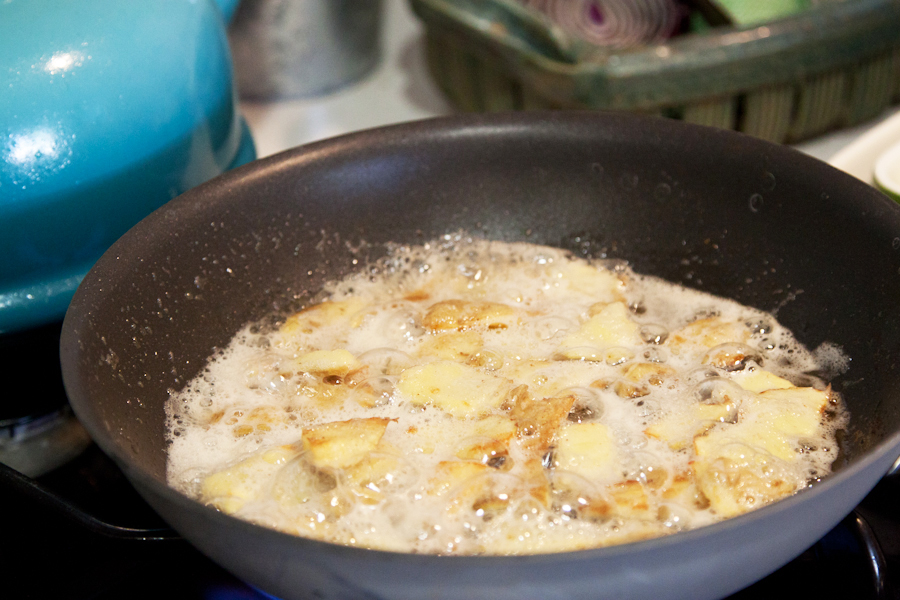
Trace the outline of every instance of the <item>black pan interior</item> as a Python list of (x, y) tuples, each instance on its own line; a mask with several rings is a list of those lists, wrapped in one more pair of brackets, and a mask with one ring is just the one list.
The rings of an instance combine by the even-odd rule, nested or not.
[(383, 253), (386, 242), (417, 243), (460, 230), (490, 239), (519, 240), (564, 247), (582, 255), (627, 259), (636, 269), (773, 312), (811, 348), (826, 342), (838, 345), (852, 360), (835, 385), (850, 405), (853, 423), (845, 441), (849, 457), (860, 455), (900, 425), (898, 362), (900, 327), (896, 302), (900, 295), (900, 213), (897, 206), (864, 184), (802, 154), (737, 134), (663, 120), (581, 113), (522, 113), (514, 115), (457, 117), (365, 132), (300, 148), (243, 167), (191, 191), (151, 215), (115, 245), (87, 277), (70, 308), (63, 333), (62, 360), (70, 392), (80, 418), (92, 422), (104, 449), (161, 481), (165, 472), (164, 404), (170, 389), (180, 389), (248, 320), (298, 307), (328, 281)]

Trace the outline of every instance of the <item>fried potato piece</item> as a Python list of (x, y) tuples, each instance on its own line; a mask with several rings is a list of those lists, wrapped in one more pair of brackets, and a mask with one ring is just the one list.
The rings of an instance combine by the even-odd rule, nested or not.
[(429, 308), (422, 321), (424, 327), (433, 331), (442, 330), (456, 330), (460, 331), (474, 327), (483, 327), (489, 329), (504, 329), (515, 323), (516, 317), (516, 311), (511, 307), (502, 303), (478, 301), (470, 301), (454, 299), (436, 303)]
[(737, 423), (723, 425), (694, 441), (697, 455), (713, 455), (715, 446), (721, 446), (729, 441), (735, 441), (767, 452), (784, 460), (795, 461), (798, 441), (802, 438), (816, 435), (820, 427), (823, 411), (828, 402), (828, 393), (811, 388), (794, 388), (768, 390), (742, 401), (741, 418)]
[(650, 502), (649, 498), (644, 487), (640, 482), (633, 480), (628, 480), (611, 486), (607, 489), (609, 496), (612, 501), (614, 514), (625, 517), (646, 520), (652, 517)]
[(630, 318), (628, 310), (623, 302), (613, 302), (605, 306), (584, 323), (579, 330), (568, 335), (564, 338), (559, 350), (559, 355), (565, 359), (580, 360), (603, 360), (599, 355), (595, 357), (592, 352), (587, 354), (587, 349), (601, 350), (620, 346), (624, 347), (635, 346), (641, 343), (638, 324)]
[(828, 402), (828, 393), (810, 388), (794, 388), (771, 389), (755, 395), (748, 402), (754, 404), (746, 410), (751, 416), (741, 419), (738, 423), (722, 425), (695, 439), (694, 447), (697, 458), (692, 466), (700, 488), (709, 499), (714, 509), (721, 514), (728, 516), (752, 509), (794, 492), (804, 483), (802, 475), (793, 471), (798, 461), (797, 446), (804, 437), (816, 435), (821, 423), (822, 413)]
[(733, 380), (744, 389), (753, 392), (761, 392), (774, 389), (784, 389), (796, 387), (791, 382), (763, 369), (753, 369), (734, 373)]
[(347, 300), (335, 302), (326, 301), (303, 310), (289, 317), (278, 331), (287, 338), (303, 334), (309, 334), (324, 326), (351, 325), (351, 321), (355, 314), (362, 310), (366, 305), (365, 300), (358, 298), (351, 298)]
[(475, 477), (489, 472), (491, 468), (481, 463), (469, 461), (440, 461), (436, 467), (434, 476), (429, 480), (426, 492), (430, 495), (437, 496), (444, 496), (465, 482)]
[(738, 409), (737, 401), (726, 401), (719, 404), (710, 404), (698, 403), (679, 411), (669, 413), (654, 423), (648, 426), (644, 431), (646, 435), (667, 442), (673, 450), (681, 450), (690, 446), (696, 437), (704, 434), (718, 423), (730, 422), (736, 417)]
[(303, 447), (309, 454), (309, 461), (318, 468), (344, 468), (352, 466), (360, 462), (377, 446), (384, 434), (390, 418), (353, 419), (328, 423), (304, 430), (302, 434)]
[(352, 353), (344, 349), (335, 350), (319, 350), (306, 353), (295, 359), (294, 366), (298, 371), (322, 375), (330, 375), (345, 376), (351, 371), (358, 369), (362, 366)]
[(692, 507), (701, 510), (709, 507), (709, 501), (698, 488), (695, 479), (690, 473), (683, 472), (675, 475), (669, 485), (661, 491), (661, 498), (667, 501), (673, 501), (688, 507)]
[(566, 422), (560, 429), (555, 445), (554, 456), (555, 467), (573, 472), (595, 483), (605, 484), (615, 482), (620, 476), (620, 464), (614, 440), (607, 426), (598, 422), (588, 422), (578, 423)]
[[(726, 442), (704, 449), (692, 466), (698, 486), (714, 511), (724, 517), (731, 517), (759, 507), (794, 493), (800, 487), (800, 480), (786, 462), (766, 452), (762, 452), (744, 444), (732, 442)], [(709, 440), (711, 446), (715, 440)]]
[(544, 466), (543, 456), (532, 456), (525, 460), (518, 474), (522, 481), (526, 492), (529, 496), (546, 508), (549, 508), (551, 504), (551, 484), (548, 478), (548, 473)]
[(401, 375), (396, 388), (415, 405), (432, 405), (458, 418), (476, 417), (500, 406), (511, 384), (508, 380), (504, 379), (470, 366), (448, 361), (437, 361), (405, 370)]
[(665, 381), (676, 373), (675, 369), (668, 366), (657, 363), (651, 363), (643, 362), (633, 364), (628, 366), (625, 371), (624, 376), (627, 380), (634, 382), (640, 382), (645, 381), (650, 384), (656, 386), (662, 385)]
[(377, 504), (386, 498), (390, 489), (396, 487), (403, 471), (406, 467), (403, 461), (395, 452), (388, 448), (383, 448), (383, 442), (375, 450), (362, 460), (354, 465), (344, 470), (344, 482), (349, 492), (357, 499), (365, 504)]
[(284, 445), (252, 456), (228, 468), (208, 475), (201, 483), (201, 499), (222, 511), (231, 514), (235, 513), (247, 503), (258, 498), (266, 484), (285, 463), (299, 455), (301, 449), (296, 445)]
[(491, 462), (501, 457), (507, 456), (509, 451), (509, 444), (516, 432), (516, 425), (508, 418), (496, 415), (492, 415), (483, 419), (473, 422), (469, 437), (465, 438), (460, 444), (456, 453), (456, 457), (465, 460), (473, 460), (494, 466)]
[(758, 397), (767, 409), (760, 412), (762, 418), (771, 417), (775, 429), (784, 435), (800, 437), (815, 435), (821, 425), (823, 413), (829, 402), (829, 391), (822, 391), (807, 387), (795, 387), (791, 388), (773, 389), (762, 391)]
[(476, 354), (483, 348), (484, 343), (480, 332), (472, 330), (464, 331), (449, 331), (437, 333), (426, 338), (419, 348), (419, 353), (430, 356), (434, 356), (442, 360), (455, 361), (464, 361)]
[(725, 343), (734, 342), (745, 343), (750, 337), (750, 331), (742, 323), (724, 320), (719, 317), (709, 317), (695, 321), (672, 333), (667, 339), (664, 345), (672, 347), (693, 346), (700, 346), (708, 349)]
[(566, 396), (550, 398), (536, 399), (528, 391), (527, 386), (519, 386), (510, 393), (514, 402), (511, 409), (510, 417), (516, 425), (518, 437), (523, 447), (534, 454), (543, 455), (548, 449), (557, 431), (565, 420), (575, 401), (575, 396)]
[(570, 290), (576, 291), (592, 297), (596, 302), (612, 302), (622, 300), (626, 284), (612, 271), (605, 269), (601, 269), (589, 264), (580, 262), (568, 262), (559, 273), (561, 279)]

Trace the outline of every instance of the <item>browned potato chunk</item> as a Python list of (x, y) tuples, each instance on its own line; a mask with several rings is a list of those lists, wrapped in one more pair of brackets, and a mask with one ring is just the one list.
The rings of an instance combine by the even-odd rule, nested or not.
[(442, 496), (447, 494), (469, 480), (490, 471), (490, 468), (483, 464), (469, 461), (442, 461), (435, 467), (435, 475), (429, 481), (428, 493), (435, 496)]
[(315, 305), (297, 313), (288, 318), (279, 330), (281, 334), (288, 337), (311, 333), (324, 326), (332, 326), (338, 324), (350, 324), (352, 317), (366, 306), (365, 300), (352, 298), (344, 301), (334, 302), (325, 302)]
[(744, 343), (750, 338), (750, 332), (742, 323), (729, 321), (725, 321), (718, 317), (710, 317), (695, 321), (676, 331), (665, 341), (666, 346), (698, 345), (708, 348), (712, 348), (730, 342), (737, 342)]
[(420, 347), (419, 352), (426, 355), (434, 356), (443, 360), (456, 361), (464, 361), (476, 354), (483, 348), (482, 336), (478, 331), (467, 330), (465, 331), (450, 331), (437, 333), (426, 338)]
[(505, 329), (515, 322), (516, 311), (511, 307), (502, 303), (491, 302), (456, 300), (449, 300), (436, 303), (430, 307), (423, 319), (423, 325), (430, 330), (462, 330), (474, 327), (484, 327), (490, 329)]
[(396, 477), (404, 467), (402, 460), (392, 453), (375, 451), (355, 465), (347, 468), (344, 472), (345, 480), (350, 493), (365, 504), (376, 504), (385, 499), (387, 490), (396, 484)]
[(611, 483), (619, 477), (620, 468), (617, 450), (611, 433), (605, 424), (597, 422), (588, 422), (578, 423), (566, 422), (560, 429), (554, 452), (556, 468), (573, 472), (593, 482)]
[(604, 306), (584, 323), (579, 330), (566, 336), (563, 341), (559, 351), (561, 358), (576, 360), (604, 360), (603, 354), (594, 352), (616, 347), (628, 347), (640, 345), (639, 328), (638, 324), (632, 320), (624, 303), (620, 302), (614, 302)]
[(336, 350), (321, 350), (309, 352), (301, 355), (294, 362), (294, 366), (298, 371), (323, 375), (333, 375), (344, 376), (351, 371), (360, 368), (361, 364), (352, 353), (343, 349)]
[(656, 386), (662, 385), (666, 380), (675, 374), (675, 370), (668, 366), (656, 363), (645, 363), (634, 363), (625, 370), (625, 378), (633, 382), (640, 382), (645, 381), (650, 384)]
[(638, 481), (628, 480), (611, 486), (608, 490), (610, 496), (614, 504), (614, 511), (621, 516), (640, 519), (648, 519), (651, 515), (649, 500), (648, 496), (644, 488)]
[(470, 366), (448, 361), (439, 361), (404, 370), (396, 387), (413, 403), (419, 405), (433, 405), (456, 417), (462, 418), (478, 416), (500, 406), (510, 385), (507, 380)]
[(496, 468), (510, 468), (508, 464), (504, 465), (509, 449), (509, 444), (516, 432), (516, 426), (511, 420), (505, 417), (492, 415), (473, 423), (471, 435), (461, 442), (456, 453), (456, 457), (465, 460), (475, 460)]
[(703, 494), (708, 499), (713, 510), (724, 517), (731, 517), (765, 505), (795, 492), (797, 478), (785, 462), (770, 454), (757, 451), (750, 447), (742, 444), (732, 443), (717, 449), (712, 455), (704, 454), (694, 461), (692, 467), (698, 486)]
[(230, 467), (207, 476), (201, 483), (201, 498), (226, 513), (235, 513), (247, 503), (259, 497), (266, 484), (285, 463), (298, 455), (300, 451), (296, 445), (285, 445), (250, 457)]
[(527, 386), (520, 386), (513, 391), (514, 403), (511, 410), (511, 418), (516, 424), (518, 436), (524, 448), (541, 455), (546, 452), (557, 431), (565, 420), (575, 401), (575, 396), (566, 396), (554, 398), (535, 399), (527, 390)]
[(386, 418), (370, 418), (366, 419), (354, 419), (323, 424), (303, 431), (302, 438), (305, 450), (310, 453), (310, 462), (318, 467), (345, 468), (359, 463), (378, 445), (390, 420)]

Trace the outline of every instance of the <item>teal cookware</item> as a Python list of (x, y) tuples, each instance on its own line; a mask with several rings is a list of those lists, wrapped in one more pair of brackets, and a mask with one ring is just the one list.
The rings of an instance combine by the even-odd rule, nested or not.
[(256, 157), (249, 131), (237, 111), (226, 25), (238, 2), (232, 0), (155, 0), (151, 2), (123, 2), (119, 0), (6, 0), (0, 4), (0, 257), (0, 335), (60, 320), (80, 280), (106, 248), (140, 219), (182, 192)]

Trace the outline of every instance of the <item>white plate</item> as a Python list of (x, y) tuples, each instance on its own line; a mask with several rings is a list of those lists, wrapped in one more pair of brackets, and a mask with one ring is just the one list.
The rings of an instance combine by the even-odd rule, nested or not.
[(873, 184), (875, 164), (878, 158), (891, 147), (900, 142), (900, 112), (897, 112), (859, 137), (836, 154), (828, 161), (831, 165), (848, 173), (869, 184)]

